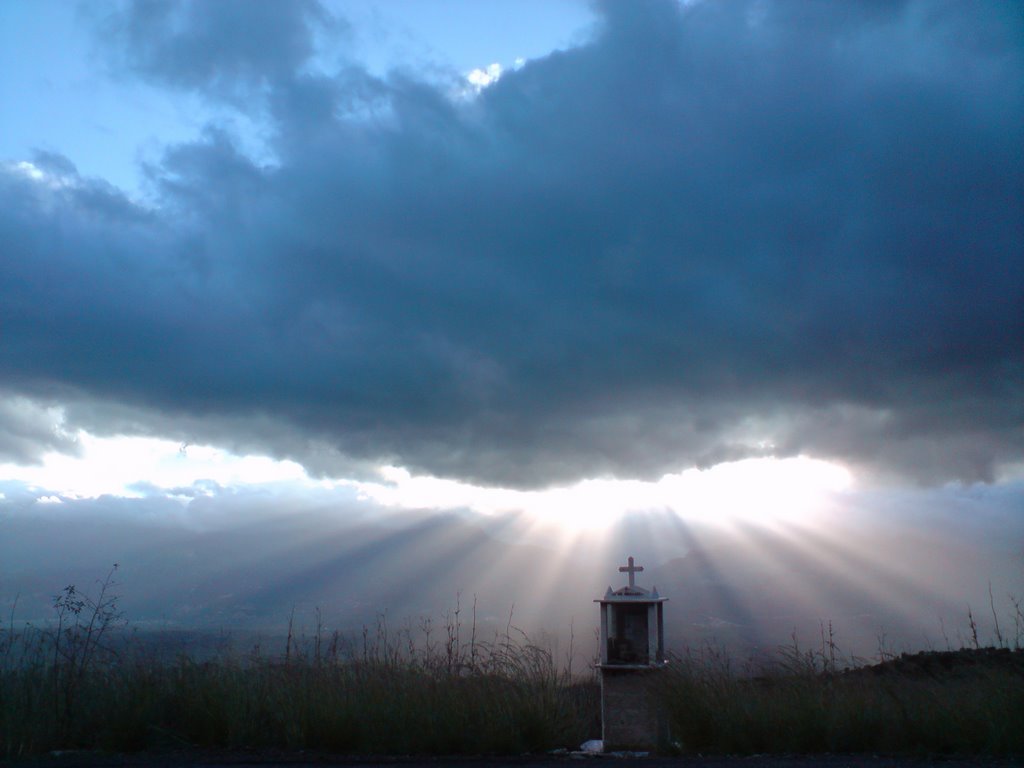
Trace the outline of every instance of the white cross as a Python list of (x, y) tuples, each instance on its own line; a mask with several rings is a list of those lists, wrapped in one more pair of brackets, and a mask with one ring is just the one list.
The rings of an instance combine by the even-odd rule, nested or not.
[(641, 572), (645, 569), (641, 566), (634, 566), (634, 559), (631, 555), (628, 559), (628, 566), (619, 566), (618, 571), (621, 572), (628, 573), (629, 583), (629, 587), (635, 587), (635, 572)]

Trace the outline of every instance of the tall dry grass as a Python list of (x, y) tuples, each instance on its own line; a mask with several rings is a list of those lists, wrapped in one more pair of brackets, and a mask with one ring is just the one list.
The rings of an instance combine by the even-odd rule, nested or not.
[[(325, 632), (319, 611), (312, 637), (290, 631), (282, 653), (266, 654), (257, 645), (245, 653), (228, 652), (202, 662), (183, 653), (171, 659), (157, 655), (124, 631), (111, 573), (89, 596), (69, 586), (54, 599), (54, 622), (15, 631), (12, 620), (0, 633), (0, 758), (15, 758), (68, 749), (127, 751), (199, 748), (311, 750), (362, 754), (514, 754), (574, 746), (600, 735), (599, 686), (592, 668), (579, 675), (511, 625), (482, 642), (474, 621), (464, 627), (458, 606), (436, 626), (428, 619), (393, 630), (383, 618), (354, 638)], [(1016, 603), (1014, 640), (1000, 628), (994, 650), (984, 651), (971, 616), (971, 639), (961, 651), (925, 659), (884, 654), (885, 664), (872, 666), (842, 657), (830, 626), (812, 651), (799, 646), (795, 638), (766, 663), (742, 664), (712, 646), (678, 655), (656, 679), (656, 692), (670, 720), (675, 749), (684, 753), (784, 753), (859, 752), (1024, 755), (1024, 659), (1021, 607)]]
[(323, 634), (319, 616), (314, 637), (296, 637), (290, 630), (283, 655), (265, 656), (258, 648), (200, 663), (184, 655), (168, 662), (114, 635), (120, 618), (107, 578), (95, 601), (70, 587), (54, 600), (58, 621), (50, 627), (9, 632), (0, 639), (0, 755), (9, 758), (70, 749), (125, 751), (189, 748), (259, 749), (264, 748), (388, 754), (473, 754), (530, 752), (577, 744), (591, 736), (598, 705), (595, 685), (577, 682), (549, 653), (511, 626), (488, 641), (478, 640), (475, 625), (464, 629), (455, 610), (436, 634), (429, 622), (392, 631), (383, 618), (357, 638)]
[(1024, 755), (1024, 651), (1019, 643), (985, 647), (981, 643), (955, 651), (892, 655), (871, 667), (856, 659), (843, 659), (837, 652), (831, 628), (820, 649), (803, 650), (795, 639), (768, 662), (739, 667), (726, 655), (710, 647), (675, 657), (657, 683), (657, 692), (669, 716), (675, 748), (686, 753), (871, 753)]

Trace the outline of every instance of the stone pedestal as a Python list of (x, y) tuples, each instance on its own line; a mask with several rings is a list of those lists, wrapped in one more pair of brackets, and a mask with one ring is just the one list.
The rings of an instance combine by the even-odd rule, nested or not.
[(601, 676), (603, 741), (605, 751), (631, 750), (648, 751), (660, 751), (667, 745), (668, 737), (667, 723), (652, 688), (659, 669), (640, 669), (603, 667)]

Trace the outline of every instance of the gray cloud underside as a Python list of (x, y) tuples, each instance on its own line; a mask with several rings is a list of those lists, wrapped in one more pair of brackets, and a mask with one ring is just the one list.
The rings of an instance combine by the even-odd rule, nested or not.
[(143, 209), (100, 180), (80, 178), (66, 158), (41, 155), (36, 161), (67, 183), (47, 186), (11, 171), (0, 174), (0, 386), (41, 400), (77, 401), (79, 423), (113, 430), (112, 402), (132, 407), (137, 427), (202, 440), (204, 431), (309, 461), (313, 443), (359, 462), (392, 461), (420, 470), (492, 483), (535, 485), (592, 474), (643, 475), (761, 453), (823, 455), (925, 481), (990, 479), (998, 466), (1024, 457), (1024, 143), (1024, 23), (1009, 4), (648, 3), (601, 5), (601, 24), (590, 43), (528, 63), (470, 100), (451, 97), (454, 85), (396, 73), (382, 80), (349, 63), (327, 75), (304, 65), (327, 18), (314, 4), (275, 6), (237, 30), (223, 23), (222, 4), (196, 3), (172, 25), (145, 23), (152, 6), (134, 5), (101, 25), (120, 65), (160, 86), (191, 89), (241, 105), (264, 121), (277, 162), (260, 166), (242, 153), (232, 135), (212, 125), (198, 141), (171, 147), (150, 174), (159, 205)]

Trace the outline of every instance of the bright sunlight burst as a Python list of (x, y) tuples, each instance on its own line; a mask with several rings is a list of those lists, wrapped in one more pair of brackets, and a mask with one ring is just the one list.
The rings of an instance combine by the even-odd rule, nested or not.
[(740, 520), (777, 521), (809, 521), (833, 495), (847, 490), (852, 484), (851, 472), (836, 464), (803, 456), (783, 459), (761, 458), (720, 464), (705, 470), (691, 469), (653, 481), (607, 479), (588, 479), (569, 486), (533, 491), (482, 487), (434, 477), (413, 476), (403, 468), (383, 467), (384, 483), (359, 483), (359, 488), (364, 495), (384, 505), (406, 508), (467, 508), (488, 514), (521, 510), (545, 522), (553, 522), (569, 529), (603, 529), (628, 512), (671, 510), (682, 517), (724, 522)]
[(149, 437), (99, 437), (80, 430), (74, 437), (79, 450), (77, 456), (53, 451), (45, 454), (40, 464), (34, 466), (0, 465), (0, 475), (67, 498), (96, 498), (102, 496), (139, 497), (141, 486), (153, 486), (172, 495), (175, 488), (189, 488), (200, 482), (213, 482), (222, 486), (309, 480), (303, 468), (293, 461), (280, 461), (264, 456), (237, 456), (220, 448), (198, 445), (183, 445), (169, 440)]
[(540, 490), (522, 490), (479, 486), (431, 476), (415, 476), (402, 467), (382, 466), (378, 483), (340, 479), (332, 481), (312, 480), (298, 463), (261, 456), (239, 456), (213, 446), (181, 445), (167, 440), (143, 437), (101, 437), (79, 431), (75, 437), (80, 453), (76, 456), (55, 452), (46, 455), (39, 466), (0, 465), (0, 472), (45, 492), (47, 504), (59, 501), (59, 497), (140, 496), (140, 487), (154, 488), (173, 496), (176, 489), (211, 481), (223, 487), (267, 483), (293, 483), (299, 485), (355, 489), (363, 500), (398, 510), (421, 509), (447, 510), (464, 509), (483, 514), (523, 512), (541, 525), (553, 525), (567, 532), (605, 529), (627, 513), (670, 510), (682, 518), (724, 523), (742, 520), (763, 522), (784, 521), (811, 522), (834, 495), (847, 490), (853, 482), (850, 472), (837, 464), (807, 457), (750, 459), (668, 474), (655, 481), (628, 479), (586, 479), (571, 485)]

